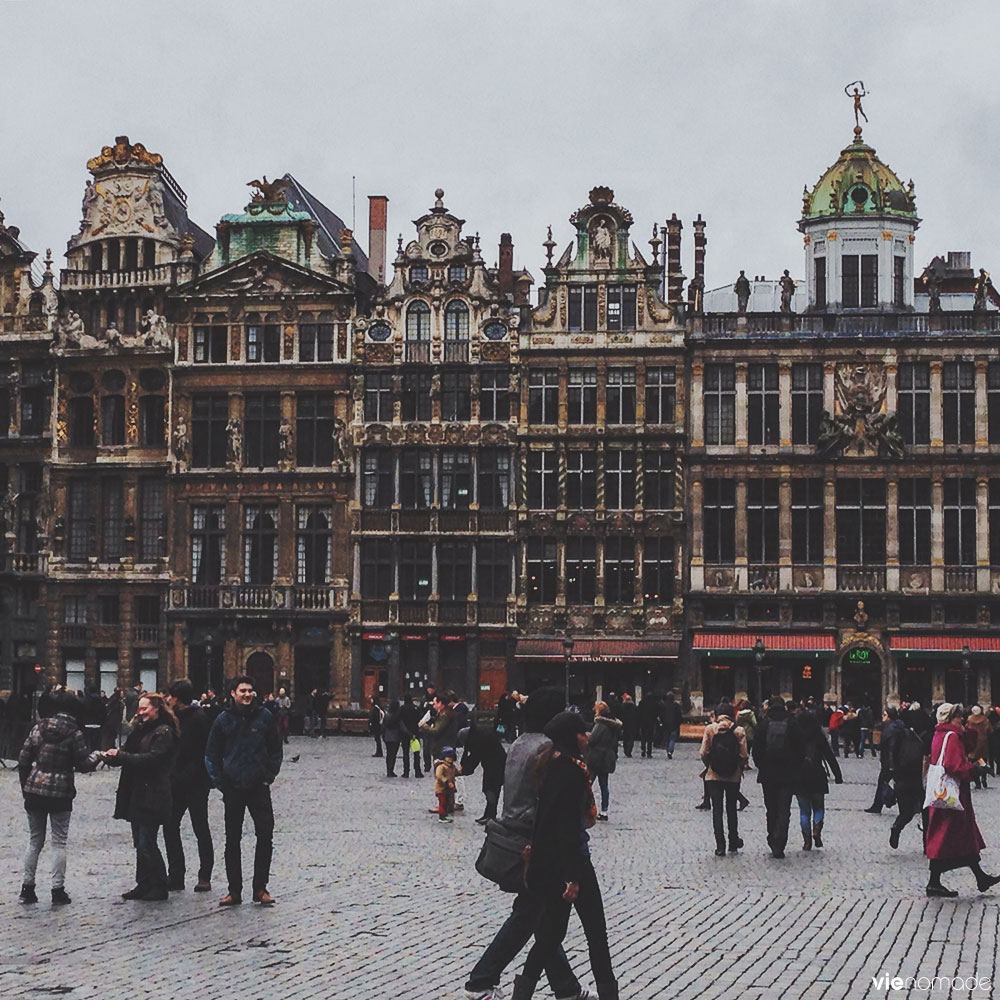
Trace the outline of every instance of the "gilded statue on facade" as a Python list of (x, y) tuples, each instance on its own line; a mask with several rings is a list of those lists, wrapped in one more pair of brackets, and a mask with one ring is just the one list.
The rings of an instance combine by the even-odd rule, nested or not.
[(852, 98), (853, 102), (853, 109), (856, 123), (855, 128), (855, 134), (860, 137), (861, 132), (860, 119), (864, 119), (867, 125), (868, 120), (862, 106), (862, 98), (869, 96), (862, 81), (858, 80), (847, 85), (844, 89), (846, 95)]

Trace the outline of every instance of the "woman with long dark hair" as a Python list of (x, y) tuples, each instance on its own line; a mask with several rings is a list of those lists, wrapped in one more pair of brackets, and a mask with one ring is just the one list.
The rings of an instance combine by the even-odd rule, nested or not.
[(618, 1000), (619, 994), (608, 947), (606, 924), (601, 893), (590, 857), (587, 829), (596, 823), (596, 811), (590, 775), (583, 759), (589, 740), (586, 724), (577, 713), (561, 712), (543, 730), (553, 744), (553, 752), (540, 790), (528, 865), (525, 878), (528, 889), (543, 903), (533, 943), (520, 976), (515, 978), (512, 1000), (530, 1000), (544, 967), (565, 939), (571, 907), (575, 907), (586, 935), (592, 970), (595, 976), (599, 1000)]
[(136, 886), (122, 895), (123, 899), (150, 901), (168, 899), (167, 870), (157, 842), (159, 828), (170, 819), (172, 810), (170, 775), (179, 736), (179, 727), (176, 717), (160, 693), (144, 693), (139, 700), (137, 710), (138, 725), (133, 729), (121, 750), (111, 749), (101, 755), (109, 765), (123, 767), (117, 792), (114, 817), (131, 822), (136, 858)]

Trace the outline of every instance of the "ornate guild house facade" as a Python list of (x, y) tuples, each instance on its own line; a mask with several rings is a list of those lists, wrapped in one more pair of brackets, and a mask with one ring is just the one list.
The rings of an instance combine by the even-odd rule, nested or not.
[(0, 216), (0, 690), (30, 693), (40, 677), (75, 688), (160, 687), (188, 675), (201, 691), (247, 671), (262, 694), (284, 687), (297, 699), (320, 687), (345, 707), (437, 683), (489, 708), (504, 690), (558, 682), (579, 702), (610, 693), (674, 690), (691, 715), (725, 696), (780, 694), (860, 702), (997, 700), (1000, 687), (1000, 302), (987, 272), (953, 251), (918, 267), (916, 196), (856, 130), (852, 141), (802, 198), (803, 274), (705, 289), (706, 223), (693, 221), (693, 277), (682, 274), (680, 219), (654, 225), (648, 253), (637, 248), (631, 214), (602, 186), (570, 217), (574, 238), (559, 256), (550, 229), (538, 295), (503, 233), (495, 266), (438, 193), (386, 268), (387, 197), (371, 196), (367, 254), (342, 222), (292, 175), (252, 182), (250, 202), (205, 233), (188, 218), (185, 195), (158, 155), (122, 136), (89, 161), (81, 223), (58, 279)]

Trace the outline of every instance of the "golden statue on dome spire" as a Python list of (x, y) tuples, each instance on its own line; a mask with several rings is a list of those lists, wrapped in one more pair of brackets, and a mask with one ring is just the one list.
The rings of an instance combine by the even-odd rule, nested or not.
[(855, 123), (854, 132), (856, 140), (860, 142), (862, 135), (862, 128), (860, 125), (860, 119), (864, 119), (867, 125), (868, 120), (862, 106), (862, 98), (867, 97), (868, 93), (862, 80), (850, 82), (844, 89), (845, 94), (853, 100), (853, 108), (855, 119)]

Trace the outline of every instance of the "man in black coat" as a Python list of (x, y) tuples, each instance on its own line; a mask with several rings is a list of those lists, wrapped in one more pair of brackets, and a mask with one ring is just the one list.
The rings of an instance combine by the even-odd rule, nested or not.
[(663, 726), (664, 737), (666, 741), (668, 759), (672, 759), (673, 754), (680, 730), (682, 715), (681, 709), (674, 699), (673, 692), (667, 692), (662, 709), (661, 718)]
[(195, 893), (211, 890), (211, 876), (214, 864), (214, 851), (208, 816), (208, 803), (210, 784), (205, 764), (205, 750), (211, 725), (208, 713), (194, 702), (195, 696), (193, 685), (185, 679), (171, 683), (166, 701), (177, 717), (180, 727), (178, 750), (171, 775), (172, 811), (170, 821), (164, 825), (164, 838), (167, 856), (169, 891), (184, 890), (185, 860), (181, 839), (180, 827), (185, 811), (189, 814), (199, 853), (199, 870)]
[(471, 725), (460, 730), (458, 736), (458, 744), (465, 747), (460, 763), (462, 775), (471, 775), (481, 763), (483, 770), (482, 788), (486, 803), (483, 815), (476, 820), (476, 824), (485, 825), (489, 819), (496, 819), (500, 793), (504, 780), (504, 772), (507, 755), (500, 736), (494, 729), (480, 726), (473, 720)]
[(804, 743), (796, 720), (790, 716), (781, 697), (773, 696), (768, 702), (767, 712), (757, 728), (752, 751), (754, 762), (758, 770), (758, 781), (762, 786), (766, 815), (768, 845), (774, 858), (783, 859), (787, 839), (793, 788), (798, 777), (798, 766), (804, 755)]
[(656, 726), (659, 713), (659, 705), (656, 698), (650, 693), (645, 693), (637, 708), (637, 712), (642, 758), (651, 758), (655, 735)]
[(638, 709), (630, 695), (626, 692), (622, 696), (621, 703), (618, 710), (618, 717), (623, 724), (622, 737), (624, 754), (628, 759), (632, 757), (638, 724)]

